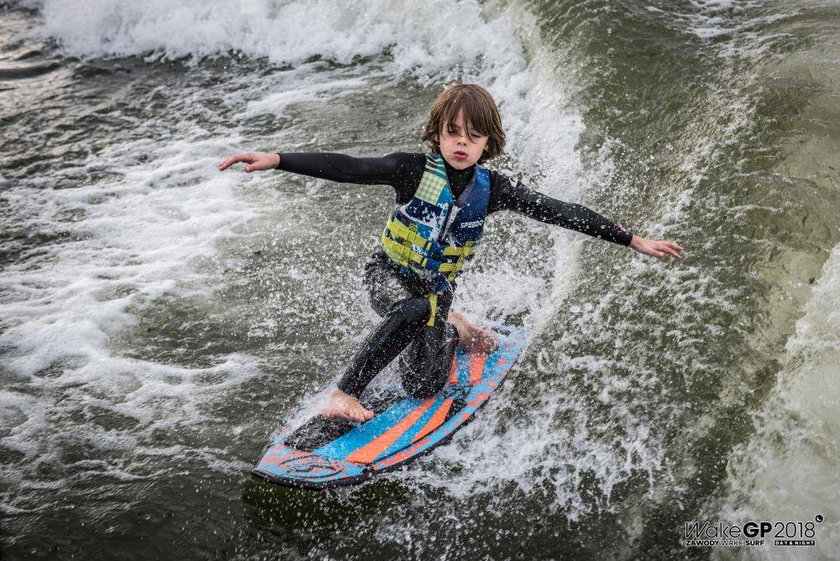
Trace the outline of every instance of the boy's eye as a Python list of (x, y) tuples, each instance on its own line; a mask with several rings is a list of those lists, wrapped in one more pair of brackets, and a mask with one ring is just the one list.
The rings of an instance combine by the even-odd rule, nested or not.
[[(474, 140), (477, 140), (483, 137), (484, 135), (475, 131), (469, 131), (469, 137)], [(460, 134), (460, 130), (453, 128), (448, 128), (447, 133), (451, 135), (456, 135)]]

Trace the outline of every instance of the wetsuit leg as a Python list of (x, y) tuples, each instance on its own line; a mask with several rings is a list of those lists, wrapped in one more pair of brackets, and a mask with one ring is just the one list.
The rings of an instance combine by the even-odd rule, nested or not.
[(348, 367), (338, 385), (341, 390), (358, 398), (364, 389), (378, 373), (411, 344), (410, 348), (400, 362), (404, 388), (411, 397), (423, 397), (436, 393), (445, 382), (457, 340), (457, 332), (447, 321), (449, 307), (452, 300), (452, 293), (441, 295), (438, 299), (435, 325), (426, 326), (431, 310), (428, 295), (428, 287), (413, 283), (399, 276), (398, 269), (384, 253), (376, 252), (365, 268), (365, 284), (374, 310), (384, 319), (365, 340)]
[(359, 350), (351, 361), (338, 384), (339, 389), (357, 398), (374, 377), (406, 348), (410, 342), (418, 336), (429, 317), (430, 305), (427, 297), (416, 287), (411, 286), (399, 277), (397, 267), (383, 254), (377, 254), (366, 264), (364, 284), (368, 292), (372, 307), (384, 319), (365, 340)]
[(424, 325), (418, 335), (400, 357), (400, 369), (403, 387), (408, 395), (415, 398), (426, 398), (438, 392), (445, 384), (458, 341), (457, 329), (447, 321), (448, 312), (452, 299), (451, 292), (439, 296), (434, 326)]

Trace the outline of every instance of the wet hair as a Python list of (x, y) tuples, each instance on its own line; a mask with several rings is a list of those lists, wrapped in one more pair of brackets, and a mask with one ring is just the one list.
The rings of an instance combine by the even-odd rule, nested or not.
[(433, 102), (429, 116), (422, 132), (422, 139), (434, 153), (440, 153), (439, 135), (445, 125), (454, 121), (462, 109), (467, 135), (473, 131), (489, 137), (486, 149), (477, 162), (482, 163), (503, 153), (506, 140), (498, 108), (490, 93), (480, 86), (473, 84), (456, 84), (447, 87)]

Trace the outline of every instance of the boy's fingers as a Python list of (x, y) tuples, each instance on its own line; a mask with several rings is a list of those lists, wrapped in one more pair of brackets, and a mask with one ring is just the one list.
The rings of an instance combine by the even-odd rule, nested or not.
[(680, 254), (681, 251), (683, 251), (683, 248), (677, 244), (672, 242), (669, 242), (669, 251), (675, 258), (680, 259), (683, 257)]
[(230, 157), (219, 165), (219, 169), (223, 170), (227, 168), (236, 163), (244, 162), (248, 163), (252, 163), (254, 159), (250, 154), (238, 154)]
[(219, 170), (223, 170), (227, 168), (238, 161), (235, 156), (231, 157), (230, 157), (224, 161), (219, 165)]
[(662, 250), (675, 258), (680, 259), (681, 257), (677, 251), (682, 249), (681, 247), (673, 243), (669, 242), (664, 242), (660, 248)]
[(677, 259), (681, 259), (683, 257), (678, 253), (684, 249), (675, 243), (663, 240), (663, 241), (654, 242), (651, 247), (651, 255), (657, 258), (662, 258), (667, 254)]

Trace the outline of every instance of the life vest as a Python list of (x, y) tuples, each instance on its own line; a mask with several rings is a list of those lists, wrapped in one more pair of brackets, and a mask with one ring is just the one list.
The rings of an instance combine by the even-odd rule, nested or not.
[(381, 238), (383, 250), (395, 262), (400, 265), (402, 274), (416, 274), (431, 281), (434, 287), (429, 297), (432, 309), (428, 325), (433, 325), (437, 299), (437, 295), (448, 289), (474, 255), (477, 246), (482, 236), (491, 190), (489, 170), (476, 165), (472, 179), (456, 201), (450, 189), (443, 158), (438, 154), (426, 155), (426, 166), (413, 198), (406, 204), (396, 206), (386, 225)]

